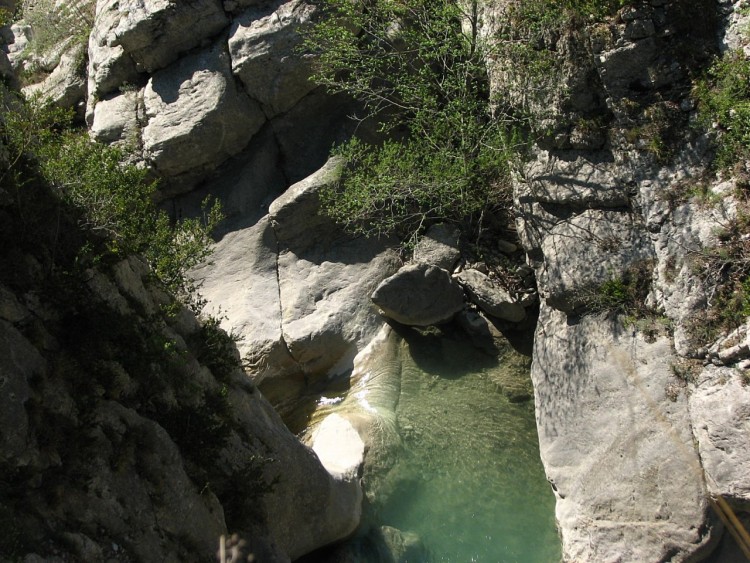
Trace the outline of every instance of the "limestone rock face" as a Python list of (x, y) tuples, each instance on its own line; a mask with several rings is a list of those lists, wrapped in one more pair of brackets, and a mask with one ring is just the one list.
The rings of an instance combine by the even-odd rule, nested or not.
[[(249, 143), (265, 122), (269, 125), (279, 157), (260, 174), (268, 176), (271, 168), (283, 169), (288, 185), (304, 178), (322, 165), (332, 144), (347, 138), (340, 126), (351, 112), (351, 100), (336, 99), (324, 93), (315, 97), (314, 84), (309, 79), (312, 61), (298, 52), (302, 31), (316, 10), (312, 4), (294, 0), (272, 2), (203, 0), (182, 3), (171, 0), (126, 1), (98, 0), (94, 27), (89, 39), (88, 92), (86, 118), (95, 138), (106, 142), (126, 128), (131, 146), (142, 148), (141, 158), (162, 180), (159, 198), (174, 197), (205, 186), (215, 167), (226, 164), (241, 151), (257, 163), (268, 146)], [(136, 91), (139, 104), (134, 123), (132, 107), (124, 101), (113, 103), (120, 95)]]
[(564, 313), (543, 305), (537, 330), (532, 370), (542, 460), (558, 500), (555, 514), (563, 533), (563, 548), (567, 558), (577, 561), (654, 561), (666, 559), (685, 560), (709, 540), (706, 530), (694, 525), (705, 520), (708, 507), (698, 457), (692, 444), (686, 398), (683, 394), (673, 401), (666, 394), (666, 387), (674, 379), (670, 366), (670, 342), (661, 338), (649, 344), (640, 336), (621, 332), (616, 321), (586, 316), (577, 324), (569, 324)]
[(456, 313), (464, 308), (464, 296), (461, 288), (445, 270), (431, 265), (418, 263), (404, 266), (394, 275), (384, 280), (372, 294), (372, 302), (381, 309), (386, 316), (403, 324), (413, 326), (427, 326), (449, 320)]
[(101, 101), (97, 104), (89, 131), (91, 136), (96, 140), (103, 143), (114, 144), (121, 142), (137, 141), (140, 135), (139, 122), (145, 121), (142, 104), (142, 93), (134, 91), (128, 91)]
[(487, 275), (473, 269), (468, 269), (461, 272), (455, 277), (483, 312), (487, 314), (502, 320), (516, 323), (525, 320), (526, 314), (524, 307), (506, 291), (493, 282)]
[(329, 218), (320, 213), (319, 191), (337, 181), (340, 175), (340, 170), (344, 163), (340, 158), (335, 157), (328, 160), (325, 165), (313, 174), (291, 186), (269, 206), (269, 215), (274, 227), (274, 231), (284, 248), (306, 249), (315, 245), (317, 241), (332, 236), (335, 227)]
[(90, 44), (91, 73), (94, 83), (94, 91), (100, 94), (107, 94), (124, 82), (134, 79), (141, 72), (154, 72), (177, 60), (180, 55), (212, 38), (228, 25), (228, 19), (222, 8), (219, 0), (200, 0), (188, 2), (176, 2), (169, 0), (149, 0), (145, 2), (133, 0), (99, 0), (97, 4), (96, 21)]
[(236, 18), (231, 28), (228, 44), (232, 62), (232, 70), (241, 80), (249, 96), (262, 104), (269, 117), (288, 111), (305, 95), (316, 86), (309, 79), (311, 72), (310, 61), (298, 53), (302, 38), (301, 30), (310, 20), (316, 9), (312, 5), (301, 0), (292, 0), (285, 2), (274, 2), (275, 11), (250, 9)]
[(750, 451), (747, 445), (747, 438), (750, 432), (750, 387), (743, 378), (748, 377), (734, 368), (707, 366), (699, 376), (690, 394), (689, 401), (693, 432), (697, 442), (702, 465), (707, 477), (706, 482), (709, 493), (722, 497), (735, 506), (745, 510), (750, 503)]
[[(190, 311), (181, 308), (175, 316), (163, 317), (160, 310), (170, 299), (149, 281), (149, 272), (140, 260), (132, 258), (113, 265), (111, 271), (87, 271), (89, 282), (76, 289), (79, 301), (74, 315), (40, 292), (18, 292), (18, 284), (0, 289), (0, 470), (11, 479), (17, 505), (2, 506), (8, 536), (76, 560), (139, 559), (184, 560), (213, 558), (219, 537), (230, 529), (248, 540), (250, 551), (263, 561), (288, 561), (350, 534), (359, 523), (362, 494), (357, 479), (327, 473), (314, 453), (300, 443), (238, 368), (218, 369), (196, 346), (202, 328)], [(79, 346), (81, 338), (98, 353), (93, 359)], [(107, 318), (109, 331), (101, 331), (100, 321)], [(57, 532), (51, 539), (46, 531), (51, 525)], [(8, 524), (7, 511), (13, 510), (14, 522)], [(8, 261), (7, 248), (0, 259)]]
[[(729, 190), (708, 179), (708, 190), (721, 203), (707, 207), (685, 195), (685, 189), (705, 175), (705, 164), (711, 160), (704, 138), (690, 131), (693, 104), (684, 93), (692, 87), (686, 73), (688, 65), (707, 65), (724, 31), (716, 27), (719, 13), (735, 11), (727, 2), (721, 9), (693, 3), (655, 1), (621, 8), (616, 17), (544, 40), (559, 57), (561, 73), (552, 90), (527, 103), (540, 108), (546, 130), (515, 184), (517, 227), (530, 266), (535, 269), (541, 308), (534, 344), (533, 374), (542, 459), (557, 496), (557, 515), (566, 561), (701, 560), (723, 532), (710, 513), (698, 453), (690, 436), (701, 427), (687, 398), (688, 389), (670, 373), (679, 355), (704, 356), (689, 333), (690, 319), (699, 322), (709, 298), (690, 259), (715, 242), (716, 227), (734, 216)], [(652, 282), (646, 303), (671, 320), (675, 338), (626, 324), (612, 313), (594, 317), (585, 315), (586, 296), (595, 294), (606, 280), (623, 279), (633, 270)], [(507, 3), (487, 2), (488, 34)], [(508, 86), (502, 64), (494, 63), (490, 77), (498, 87)], [(711, 361), (734, 358), (734, 347), (719, 350)], [(743, 417), (723, 411), (724, 422), (741, 427)], [(703, 429), (706, 456), (721, 460)], [(713, 378), (696, 395), (718, 393)], [(670, 154), (659, 153), (668, 137)], [(517, 91), (515, 97), (524, 102), (525, 92)]]
[(41, 82), (25, 87), (23, 91), (25, 96), (30, 97), (37, 95), (43, 98), (48, 99), (60, 107), (77, 109), (82, 116), (85, 103), (87, 83), (83, 73), (82, 64), (84, 55), (82, 46), (76, 46), (61, 55), (60, 60), (50, 75)]
[(174, 176), (192, 169), (215, 165), (241, 150), (260, 128), (265, 119), (259, 107), (242, 92), (237, 90), (229, 72), (229, 59), (224, 47), (219, 43), (210, 48), (181, 59), (172, 66), (154, 74), (143, 93), (145, 112), (148, 123), (143, 130), (144, 153), (159, 172), (170, 176)]
[(331, 373), (339, 373), (349, 368), (355, 355), (379, 329), (381, 321), (369, 303), (369, 296), (384, 278), (397, 270), (397, 255), (375, 239), (350, 239), (338, 231), (328, 218), (320, 214), (318, 191), (337, 178), (338, 161), (332, 160), (312, 176), (292, 186), (269, 206), (269, 214), (254, 225), (228, 234), (217, 246), (211, 263), (195, 273), (202, 282), (202, 292), (212, 309), (226, 318), (224, 326), (241, 337), (239, 349), (252, 366), (252, 374), (270, 400), (285, 412), (297, 399), (305, 388)]
[(566, 312), (571, 312), (582, 303), (580, 294), (589, 291), (595, 292), (600, 285), (623, 272), (648, 264), (654, 256), (648, 233), (634, 219), (632, 215), (602, 210), (588, 210), (556, 224), (543, 239), (541, 250), (546, 265), (539, 275), (541, 295), (545, 297), (548, 304)]
[[(3, 428), (14, 428), (13, 432), (0, 434), (0, 461), (4, 464), (12, 463), (15, 470), (27, 466), (35, 460), (29, 459), (34, 449), (28, 446), (34, 444), (34, 439), (29, 435), (28, 418), (24, 406), (31, 394), (29, 383), (31, 378), (44, 372), (46, 367), (44, 359), (39, 353), (11, 324), (4, 320), (0, 320), (0, 379), (0, 419)], [(6, 296), (2, 302), (7, 302)]]

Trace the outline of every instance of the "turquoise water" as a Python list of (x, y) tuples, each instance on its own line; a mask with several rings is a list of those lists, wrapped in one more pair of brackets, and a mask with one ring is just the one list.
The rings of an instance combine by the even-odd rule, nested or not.
[[(533, 401), (511, 402), (507, 396), (519, 397), (519, 389), (531, 390), (528, 359), (508, 349), (499, 362), (478, 351), (461, 334), (425, 336), (413, 333), (400, 345), (401, 383), (396, 415), (402, 445), (390, 470), (365, 484), (374, 500), (366, 508), (369, 532), (349, 543), (349, 561), (368, 563), (394, 561), (384, 548), (382, 526), (397, 528), (408, 545), (395, 560), (403, 563), (428, 562), (552, 563), (560, 561), (560, 545), (554, 521), (554, 496), (544, 474), (538, 451)], [(339, 560), (322, 554), (308, 561)]]
[[(491, 361), (463, 341), (442, 337), (413, 339), (402, 351), (402, 383), (397, 415), (404, 446), (403, 454), (391, 472), (394, 482), (393, 491), (377, 509), (381, 523), (419, 535), (425, 550), (424, 561), (475, 562), (554, 562), (560, 560), (560, 548), (554, 520), (554, 498), (540, 462), (532, 401), (511, 404), (498, 383), (513, 378), (528, 379), (528, 368), (508, 351), (504, 364)], [(507, 369), (525, 369), (522, 373), (508, 374)]]

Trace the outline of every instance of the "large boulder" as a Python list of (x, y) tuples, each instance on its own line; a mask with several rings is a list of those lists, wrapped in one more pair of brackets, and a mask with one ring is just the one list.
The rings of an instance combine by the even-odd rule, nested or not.
[(52, 102), (59, 107), (77, 109), (82, 116), (85, 103), (87, 83), (86, 85), (83, 46), (77, 45), (62, 54), (59, 62), (51, 74), (42, 81), (23, 88), (23, 93), (27, 97), (39, 96)]
[(265, 119), (258, 105), (238, 90), (229, 70), (229, 55), (220, 41), (209, 48), (184, 57), (173, 65), (154, 74), (145, 89), (143, 96), (147, 124), (143, 129), (142, 137), (145, 157), (151, 162), (159, 173), (168, 176), (217, 165), (246, 146), (252, 136), (259, 130)]
[(456, 227), (442, 223), (440, 224), (432, 225), (418, 241), (414, 248), (413, 257), (413, 261), (425, 263), (437, 266), (450, 272), (453, 271), (461, 255), (460, 251), (458, 247), (460, 232)]
[(137, 79), (138, 73), (146, 72), (151, 73), (177, 60), (182, 54), (214, 37), (228, 25), (229, 20), (223, 9), (219, 0), (194, 0), (190, 2), (178, 2), (166, 0), (98, 0), (95, 21), (89, 44), (90, 62), (90, 75), (93, 81), (91, 91), (101, 95), (109, 93), (126, 82)]
[(462, 289), (446, 270), (432, 265), (418, 263), (404, 266), (396, 273), (378, 285), (371, 297), (374, 304), (381, 309), (384, 315), (402, 324), (413, 326), (428, 326), (450, 320), (458, 312), (464, 308), (464, 294)]
[(479, 308), (487, 314), (498, 319), (516, 323), (523, 321), (526, 317), (525, 308), (504, 289), (496, 284), (485, 274), (475, 269), (468, 269), (460, 272), (456, 278)]
[(649, 343), (640, 334), (622, 331), (617, 320), (589, 316), (572, 325), (565, 314), (543, 304), (536, 333), (532, 369), (541, 457), (549, 480), (557, 497), (556, 513), (566, 559), (573, 561), (684, 561), (700, 555), (714, 532), (708, 517), (708, 502), (700, 463), (693, 444), (686, 395), (667, 392), (677, 383), (671, 369), (672, 354), (669, 340), (661, 337)]
[(397, 270), (398, 256), (382, 242), (374, 239), (351, 239), (342, 235), (329, 218), (320, 213), (319, 190), (336, 178), (339, 162), (332, 160), (312, 176), (292, 186), (269, 206), (269, 214), (254, 225), (228, 234), (216, 247), (211, 263), (197, 271), (196, 276), (202, 283), (201, 292), (208, 301), (208, 309), (221, 315), (224, 327), (240, 337), (239, 348), (251, 367), (251, 373), (269, 399), (283, 410), (292, 406), (306, 388), (333, 374), (347, 372), (356, 353), (365, 346), (383, 323), (369, 303), (368, 298), (382, 280)]
[(303, 56), (299, 51), (302, 41), (301, 30), (309, 24), (316, 9), (312, 4), (299, 0), (274, 3), (275, 11), (251, 8), (235, 19), (230, 30), (228, 43), (232, 62), (232, 70), (240, 78), (248, 95), (262, 104), (269, 117), (288, 111), (303, 97), (316, 86), (310, 79), (312, 68), (310, 57)]
[(324, 166), (306, 178), (292, 185), (269, 206), (269, 215), (277, 237), (283, 248), (292, 248), (298, 251), (307, 249), (324, 239), (333, 237), (336, 228), (330, 218), (320, 212), (321, 205), (320, 192), (336, 183), (340, 177), (343, 160), (337, 156), (328, 160)]
[(142, 93), (134, 90), (130, 90), (109, 97), (98, 102), (95, 108), (89, 130), (89, 134), (97, 141), (110, 144), (123, 143), (131, 143), (136, 146), (140, 141), (140, 122), (144, 120), (142, 102)]

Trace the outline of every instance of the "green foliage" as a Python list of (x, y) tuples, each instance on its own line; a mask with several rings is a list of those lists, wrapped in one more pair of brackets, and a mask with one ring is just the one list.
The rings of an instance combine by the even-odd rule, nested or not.
[(741, 50), (725, 54), (711, 66), (705, 78), (696, 84), (694, 93), (699, 103), (699, 114), (702, 125), (716, 132), (717, 152), (716, 163), (719, 169), (728, 170), (738, 163), (750, 158), (750, 62)]
[(750, 230), (750, 206), (748, 201), (739, 199), (737, 217), (729, 221), (719, 235), (719, 243), (715, 246), (705, 249), (692, 257), (694, 273), (700, 278), (707, 294), (707, 309), (688, 323), (688, 331), (696, 348), (709, 343), (744, 324), (750, 316), (750, 240), (747, 235)]
[(76, 44), (82, 45), (86, 44), (94, 22), (96, 0), (87, 0), (71, 1), (62, 3), (55, 0), (35, 0), (32, 2), (26, 1), (23, 6), (22, 13), (23, 20), (31, 26), (32, 33), (28, 49), (32, 54), (40, 55), (67, 43), (71, 47)]
[(533, 130), (527, 118), (531, 104), (511, 102), (502, 92), (490, 93), (486, 62), (501, 58), (513, 62), (506, 71), (517, 76), (515, 93), (530, 93), (554, 84), (558, 58), (549, 48), (553, 36), (577, 18), (602, 18), (623, 5), (622, 0), (538, 0), (511, 3), (503, 20), (506, 24), (497, 37), (487, 38), (481, 36), (478, 1), (418, 0), (407, 2), (384, 0), (322, 0), (319, 20), (307, 34), (303, 49), (317, 56), (317, 71), (312, 79), (333, 91), (346, 93), (363, 103), (366, 112), (359, 118), (376, 122), (389, 140), (379, 143), (359, 137), (335, 149), (347, 162), (337, 186), (324, 194), (323, 202), (328, 214), (354, 232), (369, 235), (397, 234), (407, 240), (432, 221), (453, 221), (468, 230), (480, 227), (484, 211), (509, 207), (511, 166), (526, 149), (525, 134)]
[(86, 134), (70, 129), (70, 114), (37, 100), (25, 101), (6, 91), (2, 102), (3, 118), (0, 134), (0, 156), (4, 165), (0, 185), (7, 185), (14, 191), (22, 190), (31, 182), (40, 182), (53, 189), (63, 204), (76, 212), (79, 226), (94, 237), (78, 250), (79, 258), (89, 260), (140, 254), (145, 257), (155, 275), (171, 292), (196, 309), (200, 309), (200, 300), (187, 272), (209, 255), (211, 241), (210, 234), (223, 217), (219, 203), (204, 202), (204, 216), (199, 219), (186, 219), (173, 224), (165, 212), (158, 209), (152, 202), (157, 183), (148, 180), (148, 172), (125, 162), (125, 155), (118, 149), (91, 141)]
[(654, 315), (652, 311), (648, 308), (646, 302), (650, 289), (652, 264), (648, 261), (631, 267), (618, 277), (613, 276), (593, 290), (588, 290), (576, 296), (588, 313), (597, 313), (606, 312), (624, 314), (632, 320)]
[(223, 382), (228, 383), (232, 375), (238, 371), (242, 366), (237, 350), (236, 345), (239, 337), (229, 334), (220, 327), (220, 321), (215, 318), (209, 318), (202, 325), (200, 330), (195, 335), (191, 343), (194, 351), (199, 362), (209, 368), (216, 379)]
[(462, 21), (476, 22), (476, 14), (464, 12), (458, 4), (441, 0), (420, 0), (406, 3), (377, 0), (363, 6), (356, 0), (325, 0), (322, 18), (307, 35), (304, 47), (318, 56), (318, 70), (313, 79), (333, 91), (346, 93), (365, 104), (367, 118), (377, 122), (381, 131), (391, 137), (383, 145), (356, 138), (336, 150), (348, 160), (337, 188), (324, 195), (324, 205), (330, 214), (355, 232), (376, 235), (396, 233), (406, 239), (431, 220), (446, 220), (460, 223), (476, 219), (485, 205), (503, 205), (508, 197), (508, 144), (516, 139), (501, 120), (493, 119), (481, 43), (475, 27), (469, 32), (463, 32)]

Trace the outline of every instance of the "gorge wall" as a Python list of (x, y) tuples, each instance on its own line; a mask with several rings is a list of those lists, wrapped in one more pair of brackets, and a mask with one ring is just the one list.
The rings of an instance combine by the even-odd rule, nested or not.
[[(222, 384), (191, 355), (190, 335), (199, 329), (186, 312), (179, 326), (165, 320), (160, 329), (185, 346), (189, 370), (179, 378), (197, 381), (198, 390), (162, 389), (163, 402), (199, 409), (209, 396), (226, 392), (234, 425), (214, 458), (222, 461), (210, 478), (197, 479), (175, 438), (147, 407), (126, 402), (107, 384), (84, 408), (51, 377), (61, 336), (54, 332), (41, 344), (29, 338), (35, 296), (21, 282), (3, 281), (4, 390), (3, 427), (23, 427), (26, 439), (3, 435), (2, 460), (29, 496), (15, 499), (12, 509), (32, 500), (38, 508), (26, 515), (38, 538), (60, 538), (41, 548), (97, 558), (116, 546), (135, 559), (212, 558), (215, 538), (228, 529), (259, 539), (250, 547), (265, 561), (288, 560), (345, 536), (355, 527), (361, 498), (355, 471), (332, 478), (312, 453), (297, 443), (255, 388), (256, 384), (282, 413), (291, 413), (301, 395), (352, 369), (354, 358), (379, 332), (384, 322), (369, 300), (373, 291), (403, 265), (388, 242), (349, 238), (319, 212), (317, 191), (335, 178), (338, 162), (327, 161), (330, 145), (351, 135), (356, 104), (316, 89), (309, 80), (311, 61), (299, 51), (299, 33), (317, 13), (314, 5), (300, 0), (253, 1), (98, 0), (92, 7), (93, 27), (86, 45), (65, 41), (45, 56), (27, 51), (33, 32), (21, 22), (4, 29), (3, 71), (11, 80), (25, 69), (43, 70), (23, 92), (41, 94), (78, 111), (95, 140), (124, 146), (162, 182), (160, 196), (176, 217), (195, 215), (207, 194), (221, 198), (228, 216), (211, 261), (196, 271), (208, 308), (240, 339), (237, 346), (254, 383), (238, 372)], [(741, 30), (748, 23), (740, 2), (653, 0), (625, 6), (611, 19), (546, 37), (542, 46), (563, 60), (559, 84), (538, 105), (545, 107), (545, 129), (514, 180), (516, 227), (528, 264), (534, 270), (540, 309), (534, 343), (532, 372), (542, 459), (555, 494), (565, 559), (573, 561), (637, 561), (740, 560), (709, 500), (718, 494), (745, 520), (750, 501), (750, 387), (746, 384), (747, 328), (719, 341), (698, 344), (693, 335), (711, 295), (691, 257), (720, 244), (716, 229), (737, 213), (733, 178), (709, 174), (713, 154), (705, 132), (695, 129), (691, 82), (722, 49), (746, 47)], [(151, 312), (159, 301), (135, 258), (115, 266), (112, 274), (92, 272), (91, 299), (128, 316), (134, 305)], [(636, 274), (649, 282), (645, 302), (660, 318), (627, 324), (618, 315), (591, 312), (603, 283)], [(41, 447), (45, 416), (70, 433), (87, 432), (89, 462), (70, 470), (55, 446)], [(509, 2), (480, 2), (481, 33), (490, 36), (505, 25)], [(492, 89), (524, 97), (503, 59), (488, 62)], [(50, 468), (74, 494), (39, 501), (32, 491), (47, 491), (38, 481)], [(520, 322), (535, 305), (534, 278), (513, 301), (510, 323)], [(236, 523), (230, 516), (243, 493), (262, 504), (255, 521)], [(111, 460), (134, 433), (154, 447)], [(94, 500), (101, 507), (79, 522), (71, 517)], [(462, 312), (464, 325), (487, 326), (486, 317)], [(458, 260), (430, 256), (423, 259), (450, 271)], [(689, 187), (699, 182), (713, 198), (691, 198)], [(470, 289), (473, 270), (466, 266), (459, 283)], [(26, 413), (33, 402), (44, 413), (31, 422)], [(251, 490), (259, 470), (269, 490)], [(198, 515), (192, 524), (174, 516), (188, 510)], [(145, 476), (124, 483), (136, 465)], [(258, 458), (275, 460), (264, 467), (249, 466)]]

